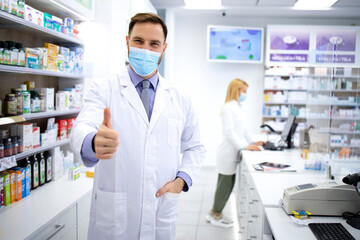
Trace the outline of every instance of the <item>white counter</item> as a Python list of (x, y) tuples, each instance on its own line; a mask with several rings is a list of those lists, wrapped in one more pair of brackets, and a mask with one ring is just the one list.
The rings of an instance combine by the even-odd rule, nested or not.
[[(297, 239), (316, 240), (315, 236), (312, 232), (309, 227), (301, 225), (295, 224), (286, 213), (282, 208), (265, 208), (266, 217), (268, 221), (273, 234), (275, 239), (279, 240), (286, 239)], [(345, 220), (339, 217), (338, 218), (334, 217), (311, 217), (311, 218), (320, 222), (327, 223), (341, 223), (350, 233), (355, 239), (360, 239), (360, 231), (354, 228), (347, 224)]]
[(93, 183), (93, 179), (85, 176), (85, 174), (81, 174), (81, 177), (75, 181), (68, 180), (65, 176), (59, 180), (48, 183), (30, 192), (30, 196), (8, 206), (4, 206), (0, 208), (0, 239), (25, 239), (35, 232), (52, 219), (59, 215), (63, 211), (73, 205), (92, 190)]
[[(324, 182), (329, 181), (324, 172), (309, 171), (304, 169), (305, 160), (301, 158), (299, 150), (286, 150), (284, 151), (263, 151), (257, 152), (247, 151), (243, 151), (243, 157), (239, 168), (238, 181), (238, 208), (241, 236), (243, 240), (252, 239), (263, 239), (272, 235), (278, 240), (286, 239), (316, 239), (308, 227), (297, 226), (283, 210), (281, 207), (281, 200), (283, 196), (284, 189), (293, 186), (302, 184)], [(254, 169), (253, 165), (262, 162), (269, 162), (292, 165), (289, 169), (296, 170), (296, 172), (261, 172)], [(320, 217), (322, 220), (330, 222), (341, 222), (346, 228), (351, 230), (350, 232), (355, 238), (360, 239), (360, 231), (353, 228), (347, 224), (344, 220), (339, 217)]]

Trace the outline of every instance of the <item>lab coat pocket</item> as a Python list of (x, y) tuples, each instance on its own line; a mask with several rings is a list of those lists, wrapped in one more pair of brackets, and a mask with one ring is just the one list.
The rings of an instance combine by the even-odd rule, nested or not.
[(172, 224), (176, 223), (177, 217), (178, 204), (180, 193), (172, 193), (166, 192), (163, 196), (158, 210), (157, 217), (157, 228), (169, 228)]
[(180, 121), (175, 119), (168, 119), (168, 142), (170, 146), (175, 146), (175, 147), (180, 145), (180, 137), (181, 139), (180, 132)]
[(115, 193), (113, 192), (108, 192), (97, 190), (96, 195), (96, 225), (99, 230), (112, 235), (121, 235), (126, 230), (127, 226), (127, 210), (126, 193), (122, 192)]

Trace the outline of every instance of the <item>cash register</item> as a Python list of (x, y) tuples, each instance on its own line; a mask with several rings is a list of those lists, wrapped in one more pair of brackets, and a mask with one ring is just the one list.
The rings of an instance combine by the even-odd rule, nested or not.
[[(332, 181), (315, 184), (311, 183), (294, 186), (286, 189), (284, 191), (282, 202), (282, 207), (288, 214), (292, 214), (292, 211), (306, 210), (313, 215), (330, 216), (341, 216), (347, 220), (346, 223), (355, 228), (360, 230), (360, 217), (359, 213), (360, 207), (360, 173), (353, 173), (343, 178), (343, 183)], [(309, 223), (308, 226), (318, 240), (327, 239), (356, 240), (346, 229), (341, 223)]]

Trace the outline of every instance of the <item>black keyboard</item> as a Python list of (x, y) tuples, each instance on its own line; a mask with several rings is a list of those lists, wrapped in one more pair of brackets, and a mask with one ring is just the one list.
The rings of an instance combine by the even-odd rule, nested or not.
[(311, 230), (314, 234), (317, 239), (320, 240), (355, 240), (355, 239), (345, 228), (341, 223), (310, 223), (308, 225)]
[(275, 146), (275, 144), (271, 142), (267, 141), (263, 147), (265, 150), (279, 150), (279, 148)]

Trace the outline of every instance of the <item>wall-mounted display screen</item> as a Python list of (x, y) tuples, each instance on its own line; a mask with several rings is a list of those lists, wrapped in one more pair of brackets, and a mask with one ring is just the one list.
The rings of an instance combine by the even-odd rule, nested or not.
[(209, 61), (222, 62), (231, 62), (254, 63), (262, 63), (263, 59), (263, 29), (261, 28), (238, 27), (222, 26), (208, 26), (208, 41), (207, 58)]

